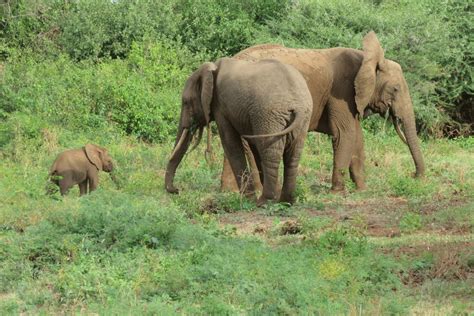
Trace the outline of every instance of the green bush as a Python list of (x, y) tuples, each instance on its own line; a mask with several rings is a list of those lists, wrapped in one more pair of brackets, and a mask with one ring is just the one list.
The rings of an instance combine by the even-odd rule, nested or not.
[(64, 55), (54, 60), (44, 60), (40, 55), (20, 56), (13, 58), (5, 69), (3, 83), (0, 87), (0, 108), (5, 117), (14, 112), (23, 112), (49, 122), (67, 127), (72, 130), (92, 130), (96, 132), (107, 129), (109, 124), (114, 124), (123, 132), (148, 141), (161, 141), (175, 135), (176, 122), (180, 109), (180, 97), (182, 85), (193, 68), (197, 63), (195, 58), (185, 48), (166, 39), (161, 42), (145, 42), (133, 44), (130, 58), (126, 60), (113, 60), (97, 64), (87, 62), (75, 63)]
[(423, 227), (422, 226), (422, 219), (420, 215), (416, 213), (412, 212), (406, 212), (400, 220), (399, 225), (400, 230), (403, 232), (412, 232), (418, 230)]
[[(110, 1), (106, 0), (76, 1), (17, 0), (8, 2), (11, 10), (3, 10), (2, 29), (3, 38), (0, 42), (0, 58), (17, 64), (17, 80), (24, 81), (24, 71), (35, 77), (40, 73), (32, 74), (30, 68), (41, 67), (43, 78), (48, 78), (48, 89), (74, 94), (48, 75), (60, 65), (70, 84), (77, 84), (75, 91), (87, 96), (95, 75), (100, 66), (94, 63), (104, 63), (120, 76), (125, 86), (118, 95), (113, 95), (109, 102), (119, 102), (121, 108), (130, 107), (116, 117), (127, 132), (149, 140), (168, 138), (169, 127), (157, 131), (155, 116), (168, 122), (169, 107), (162, 111), (156, 109), (156, 103), (164, 102), (168, 105), (178, 95), (185, 78), (200, 62), (234, 54), (250, 45), (265, 42), (276, 42), (295, 47), (323, 48), (341, 46), (360, 48), (362, 36), (372, 29), (376, 32), (388, 56), (402, 65), (410, 87), (419, 127), (423, 132), (437, 136), (442, 134), (455, 135), (472, 133), (473, 112), (471, 108), (473, 92), (472, 75), (472, 52), (469, 41), (472, 26), (467, 13), (472, 10), (472, 5), (462, 1), (437, 2), (432, 0), (395, 2), (391, 1), (301, 1), (297, 2), (269, 0), (264, 1), (248, 0), (233, 2), (214, 0), (196, 1)], [(15, 100), (7, 93), (7, 99), (1, 101), (0, 116), (34, 103), (42, 109), (44, 85), (36, 83), (27, 94)], [(168, 86), (156, 96), (156, 83), (162, 88), (164, 71), (173, 74), (177, 71), (171, 91)], [(148, 74), (142, 76), (124, 67), (131, 63), (142, 67)], [(80, 113), (90, 123), (99, 124), (103, 120), (84, 111)], [(74, 101), (74, 106), (87, 110), (95, 100), (85, 99), (81, 102)], [(64, 101), (64, 93), (48, 94), (49, 99)], [(20, 62), (15, 56), (20, 55), (30, 56), (37, 53), (37, 58), (22, 58)], [(82, 69), (72, 78), (67, 73), (76, 71), (76, 66)], [(123, 62), (111, 63), (109, 59), (122, 59)], [(72, 61), (89, 61), (84, 64), (76, 64)], [(59, 64), (50, 61), (59, 58)], [(27, 75), (26, 82), (31, 83)]]
[(336, 254), (341, 253), (354, 256), (363, 255), (367, 250), (367, 241), (364, 235), (359, 231), (351, 227), (339, 226), (327, 231), (318, 237), (307, 240), (316, 246), (321, 251), (325, 253)]
[[(417, 1), (352, 1), (301, 1), (295, 4), (284, 19), (273, 19), (264, 26), (264, 31), (259, 33), (257, 42), (281, 42), (288, 46), (322, 48), (342, 46), (356, 48), (361, 48), (363, 36), (370, 30), (375, 30), (385, 52), (385, 56), (401, 64), (409, 84), (419, 126), (426, 133), (439, 135), (444, 126), (455, 126), (457, 133), (472, 132), (473, 113), (467, 104), (472, 104), (473, 89), (472, 76), (472, 67), (466, 66), (472, 63), (472, 51), (469, 47), (468, 34), (472, 33), (472, 23), (468, 22), (468, 13), (473, 5), (463, 1), (441, 2), (431, 0)], [(468, 123), (463, 128), (459, 123)]]

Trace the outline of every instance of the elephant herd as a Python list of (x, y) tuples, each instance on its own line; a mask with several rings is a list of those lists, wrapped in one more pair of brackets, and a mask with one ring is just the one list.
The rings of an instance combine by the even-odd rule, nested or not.
[[(214, 63), (206, 62), (190, 75), (184, 86), (180, 119), (174, 148), (166, 168), (165, 187), (169, 193), (179, 193), (173, 182), (176, 170), (194, 138), (197, 146), (201, 140), (204, 127), (209, 128), (209, 123), (215, 120), (225, 155), (221, 181), (222, 190), (237, 190), (249, 197), (254, 197), (256, 188), (263, 188), (256, 205), (266, 204), (267, 199), (293, 203), (298, 166), (307, 132), (315, 131), (331, 135), (333, 147), (332, 191), (344, 191), (344, 172), (349, 169), (350, 177), (359, 190), (365, 189), (363, 136), (360, 121), (372, 113), (378, 113), (382, 116), (389, 115), (399, 136), (409, 149), (415, 164), (415, 176), (419, 177), (424, 174), (425, 168), (416, 131), (414, 111), (407, 83), (399, 64), (384, 57), (384, 52), (374, 32), (370, 32), (364, 37), (362, 50), (341, 47), (325, 49), (294, 49), (272, 44), (257, 45), (244, 50), (230, 58), (222, 58)], [(60, 176), (61, 180), (51, 180), (59, 185), (63, 195), (71, 185), (79, 184), (81, 194), (88, 192), (85, 183), (89, 182), (89, 191), (97, 188), (97, 170), (112, 171), (111, 159), (104, 148), (94, 146), (98, 152), (96, 161), (89, 152), (94, 145), (86, 145), (80, 152), (68, 151), (60, 155), (53, 165), (50, 174)], [(82, 162), (80, 175), (53, 167), (72, 163), (74, 157)], [(284, 168), (281, 194), (278, 186), (278, 170), (282, 159)]]

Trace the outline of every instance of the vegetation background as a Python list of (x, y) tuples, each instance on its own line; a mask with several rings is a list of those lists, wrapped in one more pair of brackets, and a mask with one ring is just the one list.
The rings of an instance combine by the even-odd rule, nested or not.
[[(0, 314), (57, 312), (226, 314), (255, 312), (268, 314), (323, 313), (401, 313), (427, 311), (446, 313), (472, 313), (473, 235), (474, 140), (473, 135), (473, 3), (466, 0), (244, 0), (135, 0), (4, 0), (0, 2)], [(361, 48), (362, 37), (371, 29), (376, 32), (387, 57), (401, 63), (410, 88), (428, 170), (426, 179), (417, 182), (408, 176), (413, 169), (409, 155), (383, 119), (370, 118), (363, 123), (368, 152), (367, 167), (369, 191), (336, 197), (328, 193), (331, 165), (331, 150), (328, 138), (310, 134), (301, 167), (297, 205), (291, 208), (277, 204), (262, 210), (235, 194), (217, 193), (219, 164), (207, 165), (199, 151), (192, 153), (178, 172), (177, 181), (185, 189), (178, 198), (163, 193), (163, 170), (174, 139), (180, 107), (180, 94), (186, 78), (201, 62), (232, 55), (253, 44), (271, 42), (293, 47), (322, 48), (340, 46)], [(89, 196), (77, 200), (77, 190), (64, 199), (52, 199), (43, 195), (47, 171), (56, 154), (65, 149), (82, 146), (89, 141), (108, 147), (119, 165), (120, 189), (104, 176), (100, 190)]]

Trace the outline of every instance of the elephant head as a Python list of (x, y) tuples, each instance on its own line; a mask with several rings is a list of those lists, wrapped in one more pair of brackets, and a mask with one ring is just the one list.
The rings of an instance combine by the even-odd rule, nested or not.
[(214, 72), (217, 68), (215, 63), (205, 63), (189, 77), (185, 84), (182, 96), (182, 106), (177, 135), (174, 148), (168, 163), (165, 178), (165, 186), (167, 191), (171, 193), (178, 193), (178, 189), (174, 187), (173, 182), (176, 170), (184, 155), (187, 151), (193, 137), (197, 135), (195, 144), (193, 148), (197, 146), (201, 139), (204, 127), (209, 124), (212, 118), (211, 109), (211, 105), (213, 93), (214, 81)]
[(86, 155), (88, 159), (98, 170), (102, 170), (109, 173), (113, 171), (114, 165), (112, 159), (108, 153), (107, 149), (93, 144), (86, 144), (84, 148)]
[(384, 115), (388, 112), (392, 119), (396, 130), (400, 138), (408, 145), (416, 167), (416, 171), (415, 175), (418, 177), (423, 176), (425, 169), (424, 163), (416, 131), (416, 127), (413, 106), (408, 87), (401, 68), (399, 64), (393, 61), (384, 58), (384, 53), (374, 32), (370, 32), (363, 38), (363, 61), (355, 79), (355, 99), (359, 117), (362, 117), (367, 110)]

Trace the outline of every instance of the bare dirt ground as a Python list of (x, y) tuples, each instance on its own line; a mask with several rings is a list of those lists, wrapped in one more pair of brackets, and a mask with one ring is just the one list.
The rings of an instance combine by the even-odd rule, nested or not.
[(421, 285), (427, 280), (437, 279), (445, 281), (460, 281), (469, 280), (474, 281), (474, 263), (472, 259), (474, 255), (474, 242), (453, 242), (444, 244), (429, 244), (413, 246), (387, 247), (381, 247), (383, 253), (388, 254), (399, 260), (419, 260), (420, 264), (416, 265), (407, 273), (400, 275), (402, 282), (407, 285), (414, 286)]
[[(298, 216), (305, 215), (309, 217), (319, 217), (326, 218), (335, 223), (348, 221), (364, 230), (367, 236), (376, 237), (397, 237), (401, 235), (399, 224), (401, 217), (411, 209), (406, 199), (400, 198), (387, 198), (382, 201), (374, 199), (346, 202), (336, 206), (329, 206), (321, 210), (309, 208), (304, 208), (296, 214), (280, 215), (269, 215), (263, 211), (242, 211), (220, 214), (218, 218), (221, 226), (232, 225), (238, 235), (259, 235), (274, 229), (276, 223), (281, 226), (298, 226)], [(466, 223), (447, 222), (439, 223), (434, 220), (437, 211), (464, 205), (467, 201), (456, 199), (448, 201), (435, 201), (423, 205), (416, 210), (425, 218), (423, 226), (417, 232), (448, 235), (461, 235), (470, 234), (472, 228)], [(293, 228), (289, 227), (289, 234), (299, 233)]]

